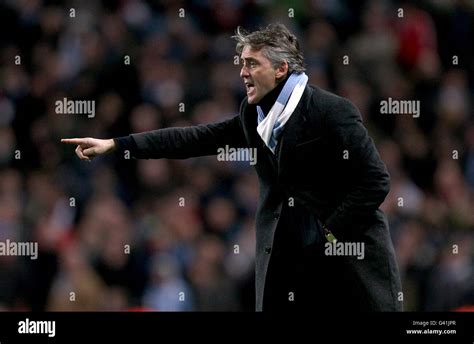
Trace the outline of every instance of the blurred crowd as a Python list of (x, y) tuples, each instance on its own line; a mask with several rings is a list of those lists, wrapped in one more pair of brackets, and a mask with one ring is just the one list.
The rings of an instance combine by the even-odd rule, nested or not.
[[(181, 160), (128, 160), (114, 154), (83, 163), (75, 155), (73, 146), (60, 145), (61, 137), (111, 138), (161, 128), (214, 122), (235, 116), (245, 92), (235, 60), (235, 44), (230, 38), (239, 24), (250, 31), (273, 22), (282, 22), (300, 38), (310, 83), (350, 99), (358, 107), (392, 178), (391, 191), (382, 206), (388, 217), (402, 277), (405, 310), (432, 311), (458, 310), (474, 305), (474, 116), (472, 100), (474, 76), (474, 4), (467, 0), (374, 1), (266, 0), (148, 1), (128, 0), (76, 1), (5, 0), (0, 3), (1, 39), (0, 76), (0, 241), (33, 241), (39, 244), (39, 258), (0, 256), (0, 310), (122, 311), (126, 310), (191, 311), (253, 311), (254, 303), (255, 212), (258, 200), (258, 179), (248, 162), (220, 162), (214, 156)], [(390, 98), (421, 101), (421, 117), (380, 113), (380, 101)], [(96, 101), (96, 116), (55, 113), (55, 101), (63, 98)]]

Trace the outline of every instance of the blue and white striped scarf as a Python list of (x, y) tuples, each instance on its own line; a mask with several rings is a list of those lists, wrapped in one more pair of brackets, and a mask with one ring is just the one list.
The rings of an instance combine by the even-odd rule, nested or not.
[(272, 152), (275, 154), (277, 143), (286, 123), (293, 113), (301, 98), (308, 80), (308, 77), (304, 72), (299, 74), (292, 73), (286, 82), (275, 103), (270, 110), (266, 117), (260, 106), (257, 106), (258, 118), (258, 123), (257, 130), (262, 139)]

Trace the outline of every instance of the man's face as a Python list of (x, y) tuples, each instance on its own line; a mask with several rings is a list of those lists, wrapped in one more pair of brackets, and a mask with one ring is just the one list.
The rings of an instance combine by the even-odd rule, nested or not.
[(264, 56), (261, 49), (257, 50), (252, 49), (247, 45), (243, 50), (241, 55), (242, 65), (240, 76), (244, 81), (246, 88), (249, 104), (256, 104), (278, 84), (277, 79), (281, 78), (283, 71), (279, 68), (275, 69), (269, 59)]

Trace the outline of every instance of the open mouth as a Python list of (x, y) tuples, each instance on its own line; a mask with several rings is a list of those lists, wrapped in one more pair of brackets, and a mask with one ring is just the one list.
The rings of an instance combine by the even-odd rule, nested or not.
[(251, 83), (246, 82), (245, 84), (247, 93), (248, 94), (252, 93), (255, 89), (255, 86)]

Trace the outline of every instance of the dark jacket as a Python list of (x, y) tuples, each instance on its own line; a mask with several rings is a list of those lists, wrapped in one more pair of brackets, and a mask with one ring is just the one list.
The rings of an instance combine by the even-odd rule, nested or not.
[[(340, 242), (363, 242), (365, 246), (364, 260), (351, 256), (331, 257), (325, 256), (323, 245), (302, 240), (300, 255), (293, 262), (301, 272), (298, 278), (302, 278), (298, 287), (323, 302), (310, 306), (337, 310), (337, 308), (361, 310), (397, 311), (402, 309), (400, 279), (386, 219), (382, 211), (378, 209), (389, 191), (389, 174), (363, 124), (359, 112), (350, 101), (313, 86), (308, 85), (297, 107), (286, 125), (279, 144), (278, 164), (276, 170), (269, 151), (256, 131), (257, 121), (256, 107), (243, 100), (238, 115), (231, 119), (218, 123), (181, 128), (170, 128), (132, 135), (136, 145), (132, 156), (139, 158), (185, 158), (216, 154), (218, 148), (226, 146), (257, 148), (257, 162), (255, 166), (260, 184), (260, 196), (256, 219), (256, 310), (262, 310), (268, 287), (266, 280), (270, 258), (279, 254), (278, 250), (273, 250), (275, 233), (282, 209), (290, 199), (296, 202), (329, 228)], [(302, 238), (315, 238), (311, 233), (305, 233), (303, 228)]]

